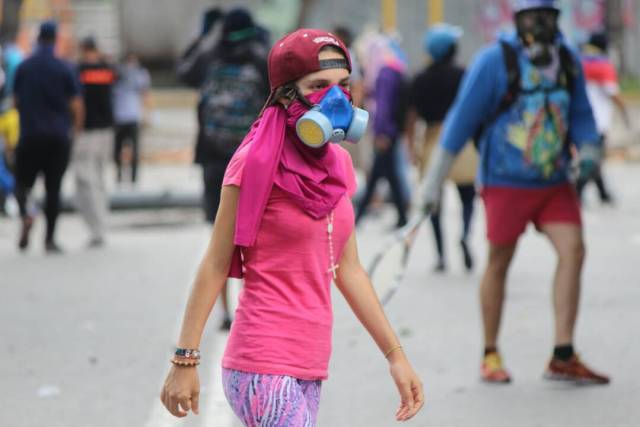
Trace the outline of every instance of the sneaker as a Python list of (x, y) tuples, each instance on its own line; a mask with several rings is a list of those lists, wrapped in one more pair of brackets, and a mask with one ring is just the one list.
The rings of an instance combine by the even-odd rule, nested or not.
[(512, 382), (510, 375), (503, 366), (501, 356), (496, 352), (492, 352), (484, 356), (481, 368), (481, 376), (482, 380), (488, 383), (504, 384)]
[(232, 321), (230, 318), (225, 316), (219, 327), (219, 330), (222, 331), (228, 331), (231, 329)]
[(437, 273), (442, 273), (446, 272), (447, 269), (446, 264), (443, 259), (439, 259), (437, 263), (435, 265), (433, 269), (434, 272)]
[(407, 223), (408, 222), (406, 218), (399, 218), (396, 223), (395, 228), (398, 229), (399, 229), (405, 226)]
[(48, 254), (55, 255), (59, 255), (64, 253), (64, 252), (61, 247), (57, 245), (54, 241), (48, 241), (46, 242), (45, 243), (45, 252)]
[(98, 249), (104, 247), (106, 243), (104, 238), (100, 237), (93, 237), (89, 242), (87, 246), (88, 246), (89, 249)]
[(577, 354), (567, 361), (552, 358), (544, 374), (544, 378), (548, 380), (573, 382), (580, 385), (596, 384), (601, 385), (608, 384), (610, 381), (609, 377), (595, 372), (586, 366), (580, 359)]
[(31, 229), (33, 225), (34, 220), (32, 216), (27, 216), (22, 219), (22, 226), (18, 246), (21, 251), (26, 250), (29, 244), (29, 237)]
[(601, 202), (603, 205), (610, 206), (614, 206), (615, 204), (615, 203), (614, 199), (609, 196), (605, 196), (607, 197), (601, 198)]

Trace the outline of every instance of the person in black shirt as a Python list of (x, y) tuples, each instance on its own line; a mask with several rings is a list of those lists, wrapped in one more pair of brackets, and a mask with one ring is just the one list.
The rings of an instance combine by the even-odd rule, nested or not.
[(104, 60), (97, 46), (96, 42), (91, 36), (81, 41), (81, 60), (78, 67), (83, 90), (86, 115), (84, 129), (74, 147), (73, 159), (76, 176), (76, 204), (79, 212), (89, 227), (91, 237), (89, 243), (89, 247), (101, 247), (105, 241), (106, 218), (108, 211), (108, 197), (104, 175), (106, 166), (111, 157), (113, 137), (112, 92), (113, 83), (116, 79), (116, 74), (112, 66)]
[(68, 164), (73, 134), (81, 129), (83, 117), (83, 109), (79, 83), (71, 65), (55, 57), (54, 49), (57, 33), (57, 25), (52, 21), (46, 21), (41, 25), (37, 46), (33, 54), (18, 66), (15, 77), (14, 97), (20, 118), (20, 136), (16, 153), (16, 198), (19, 205), (22, 223), (19, 245), (20, 250), (25, 250), (29, 244), (29, 235), (34, 219), (27, 199), (39, 173), (44, 175), (46, 193), (45, 212), (47, 223), (45, 242), (46, 253), (60, 253), (61, 249), (53, 238), (60, 209), (60, 191), (62, 180)]
[[(417, 75), (412, 82), (409, 121), (407, 136), (418, 167), (420, 178), (424, 175), (429, 156), (438, 141), (442, 124), (450, 107), (454, 101), (465, 70), (455, 63), (458, 39), (462, 36), (462, 30), (447, 24), (438, 24), (428, 30), (425, 36), (425, 47), (433, 62)], [(466, 269), (470, 271), (473, 267), (473, 258), (470, 252), (467, 241), (472, 216), (475, 193), (474, 180), (478, 157), (469, 143), (467, 149), (460, 156), (451, 172), (450, 177), (457, 187), (462, 204), (463, 230), (460, 242)], [(444, 243), (439, 211), (431, 215), (431, 221), (433, 228), (438, 256), (435, 270), (439, 272), (446, 270)], [(418, 144), (415, 143), (415, 125), (417, 118), (422, 119), (427, 125), (424, 141)]]

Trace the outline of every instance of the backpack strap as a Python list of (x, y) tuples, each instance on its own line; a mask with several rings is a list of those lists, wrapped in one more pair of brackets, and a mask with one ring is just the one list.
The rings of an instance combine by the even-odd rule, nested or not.
[(493, 121), (502, 113), (510, 108), (517, 99), (521, 89), (520, 80), (520, 68), (518, 58), (518, 54), (514, 48), (510, 44), (501, 39), (500, 43), (502, 51), (504, 64), (507, 74), (507, 91), (503, 97), (496, 112), (493, 117)]
[(520, 79), (521, 75), (517, 51), (506, 41), (500, 40), (500, 44), (503, 60), (507, 75), (507, 91), (503, 96), (496, 110), (491, 114), (487, 120), (483, 121), (474, 134), (474, 144), (477, 149), (481, 137), (485, 129), (489, 127), (499, 116), (510, 108), (514, 104), (518, 97), (521, 90)]
[[(579, 74), (581, 65), (575, 61), (574, 56), (566, 45), (562, 44), (559, 50), (560, 69), (558, 81), (567, 91), (570, 99), (573, 95), (575, 83)], [(564, 142), (565, 150), (569, 150), (570, 140), (568, 132)]]
[[(492, 124), (499, 116), (510, 108), (516, 101), (521, 91), (520, 79), (521, 75), (517, 51), (507, 42), (501, 39), (500, 43), (504, 64), (507, 74), (507, 91), (503, 96), (495, 112), (485, 121), (484, 121), (476, 132), (474, 138), (476, 146), (484, 130)], [(566, 45), (562, 44), (559, 49), (560, 73), (562, 80), (561, 85), (567, 89), (570, 95), (572, 94), (574, 85), (578, 75), (579, 71), (572, 53)]]
[(570, 95), (572, 95), (575, 82), (579, 73), (576, 62), (570, 50), (566, 45), (562, 44), (560, 47), (559, 52), (560, 68), (564, 77), (565, 81), (561, 82), (568, 91)]

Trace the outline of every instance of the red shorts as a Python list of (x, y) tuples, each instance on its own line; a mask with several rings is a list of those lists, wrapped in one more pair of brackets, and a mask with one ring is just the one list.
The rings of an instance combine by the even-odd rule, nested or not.
[(529, 222), (533, 223), (539, 231), (543, 224), (555, 223), (582, 224), (579, 201), (574, 188), (569, 184), (562, 184), (546, 188), (536, 189), (510, 188), (506, 187), (485, 187), (481, 193), (485, 208), (487, 227), (487, 237), (490, 243), (497, 245), (514, 244), (525, 230)]

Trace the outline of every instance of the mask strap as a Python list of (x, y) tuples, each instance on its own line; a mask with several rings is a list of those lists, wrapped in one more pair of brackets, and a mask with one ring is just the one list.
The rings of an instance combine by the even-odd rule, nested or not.
[(306, 97), (302, 96), (299, 90), (295, 84), (286, 87), (286, 91), (284, 96), (291, 101), (296, 100), (296, 99), (304, 105), (310, 109), (314, 107), (314, 104), (309, 101)]

